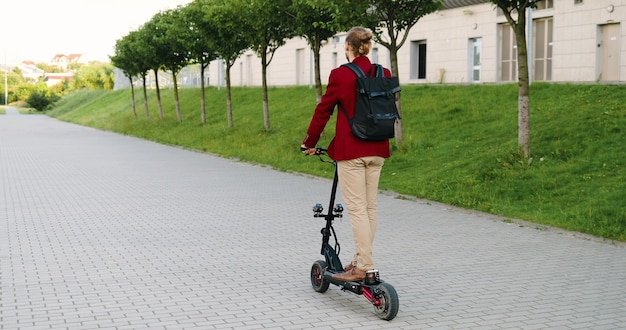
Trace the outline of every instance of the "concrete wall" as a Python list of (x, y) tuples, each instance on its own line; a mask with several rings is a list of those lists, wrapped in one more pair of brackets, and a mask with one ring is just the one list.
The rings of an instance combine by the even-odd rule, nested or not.
[[(474, 38), (482, 38), (482, 82), (490, 83), (499, 82), (499, 24), (506, 23), (505, 17), (497, 14), (494, 5), (486, 3), (441, 11), (425, 16), (411, 30), (406, 43), (398, 52), (399, 77), (402, 84), (419, 83), (466, 83), (470, 80), (469, 69), (468, 40)], [(618, 24), (620, 44), (619, 81), (626, 82), (626, 0), (584, 0), (582, 4), (575, 4), (573, 0), (554, 0), (554, 8), (532, 11), (533, 19), (553, 18), (552, 49), (552, 82), (593, 82), (598, 80), (600, 56), (598, 49), (601, 27), (606, 24)], [(278, 49), (268, 71), (268, 84), (275, 86), (313, 84), (312, 55), (306, 42), (301, 39), (295, 39)], [(252, 52), (246, 52), (231, 70), (233, 86), (261, 86), (261, 60)], [(331, 40), (321, 49), (321, 77), (324, 84), (328, 81), (329, 71), (336, 66), (346, 62), (343, 47), (343, 39)], [(425, 41), (427, 45), (426, 79), (410, 79), (410, 41)], [(380, 45), (375, 45), (377, 62), (389, 66), (390, 62), (388, 51)], [(211, 84), (219, 83), (217, 62), (210, 65)], [(296, 59), (297, 49), (304, 49), (305, 59), (299, 66)], [(297, 67), (306, 72), (306, 81), (297, 78)], [(615, 6), (611, 13), (607, 9), (609, 5)]]
[[(500, 25), (506, 23), (506, 17), (498, 14), (491, 2), (439, 11), (423, 17), (411, 30), (406, 42), (398, 53), (399, 78), (402, 84), (444, 83), (466, 83), (471, 80), (469, 38), (481, 38), (482, 43), (481, 62), (481, 83), (499, 83), (500, 79)], [(550, 18), (553, 22), (552, 43), (547, 46), (552, 48), (551, 82), (594, 82), (602, 79), (603, 49), (601, 45), (605, 26), (612, 25), (617, 30), (614, 41), (618, 48), (613, 76), (618, 77), (613, 82), (626, 83), (626, 0), (583, 0), (583, 4), (576, 4), (574, 0), (554, 0), (553, 8), (532, 11), (533, 19), (538, 20)], [(304, 39), (298, 38), (287, 41), (286, 45), (277, 50), (268, 68), (267, 81), (270, 86), (305, 85), (314, 85), (312, 52)], [(261, 86), (261, 59), (249, 50), (239, 58), (231, 70), (231, 82), (233, 86)], [(326, 84), (331, 69), (346, 62), (342, 34), (338, 34), (323, 46), (320, 53), (322, 83)], [(426, 75), (425, 79), (411, 79), (411, 42), (423, 41), (427, 44)], [(224, 66), (218, 61), (213, 61), (208, 68), (208, 78), (211, 85), (224, 86)], [(375, 43), (370, 59), (389, 67), (390, 61), (387, 49)], [(614, 6), (610, 12), (609, 5)]]

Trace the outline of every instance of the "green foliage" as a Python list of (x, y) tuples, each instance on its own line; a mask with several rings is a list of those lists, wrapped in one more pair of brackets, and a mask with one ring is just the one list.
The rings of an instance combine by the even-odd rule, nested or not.
[(294, 30), (290, 20), (285, 19), (286, 15), (285, 9), (290, 6), (290, 0), (248, 0), (247, 4), (244, 8), (244, 15), (247, 19), (245, 20), (248, 31), (246, 35), (250, 47), (263, 61), (269, 53), (269, 59), (263, 64), (269, 64), (273, 55), (277, 49), (285, 44), (286, 40), (294, 35)]
[(140, 53), (141, 49), (141, 40), (139, 31), (131, 31), (130, 33), (122, 38), (117, 40), (115, 46), (115, 55), (110, 56), (111, 64), (123, 71), (128, 78), (138, 75), (145, 77), (146, 73), (150, 68), (146, 65), (145, 65)]
[(202, 7), (207, 2), (204, 0), (195, 0), (190, 3), (181, 9), (185, 24), (189, 28), (186, 34), (185, 42), (189, 49), (190, 63), (198, 63), (202, 65), (201, 69), (205, 68), (210, 62), (217, 58), (216, 49), (216, 33), (217, 27), (208, 18)]
[[(27, 82), (23, 82), (18, 85), (12, 88), (12, 92), (10, 92), (9, 99), (10, 102), (15, 101), (25, 101), (36, 89), (37, 91), (37, 85)], [(13, 97), (13, 101), (11, 95), (11, 93)]]
[[(113, 66), (109, 63), (97, 62), (92, 62), (87, 65), (83, 64), (75, 66), (76, 70), (71, 81), (65, 80), (53, 86), (49, 86), (41, 80), (37, 81), (29, 80), (23, 77), (21, 71), (17, 68), (7, 76), (8, 86), (8, 101), (11, 103), (22, 101), (32, 104), (36, 104), (40, 111), (46, 108), (44, 104), (46, 100), (51, 104), (58, 99), (59, 95), (63, 95), (73, 91), (85, 88), (94, 90), (101, 89), (112, 90), (114, 86)], [(0, 79), (0, 89), (3, 93), (0, 97), (0, 103), (4, 104), (4, 79)], [(39, 63), (38, 67), (50, 67)], [(62, 71), (57, 68), (55, 71)], [(37, 95), (32, 95), (37, 91)]]
[(329, 0), (320, 1), (318, 0), (291, 0), (291, 6), (287, 9), (286, 13), (293, 25), (294, 35), (305, 38), (310, 46), (314, 57), (315, 84), (317, 95), (317, 99), (321, 101), (322, 93), (322, 84), (320, 70), (320, 50), (324, 42), (328, 40), (340, 31), (347, 31), (358, 21), (369, 6), (369, 2), (363, 1)]
[(33, 108), (38, 111), (45, 111), (48, 107), (59, 99), (58, 95), (51, 93), (47, 93), (44, 91), (34, 90), (26, 100), (27, 103)]
[(365, 16), (365, 24), (373, 30), (377, 41), (382, 45), (391, 50), (395, 47), (400, 48), (403, 44), (410, 29), (424, 16), (438, 10), (443, 9), (443, 0), (398, 0), (394, 1), (384, 0), (370, 0), (371, 5), (370, 14)]
[(55, 65), (51, 65), (46, 63), (39, 63), (35, 66), (40, 69), (47, 73), (57, 73), (64, 72), (64, 70), (60, 67)]
[(35, 91), (28, 97), (26, 101), (30, 106), (38, 111), (42, 111), (46, 109), (49, 104), (51, 103), (49, 99), (47, 98), (45, 94)]
[[(622, 86), (549, 84), (536, 83), (532, 85), (533, 100), (531, 138), (533, 154), (528, 160), (520, 154), (517, 142), (517, 84), (452, 86), (411, 85), (403, 86), (405, 141), (401, 149), (394, 149), (383, 170), (381, 189), (449, 204), (622, 241), (626, 241), (626, 151), (623, 146), (626, 123), (626, 97)], [(164, 92), (165, 119), (133, 117), (130, 105), (130, 91), (79, 91), (63, 98), (49, 114), (60, 119), (211, 153), (255, 163), (268, 164), (279, 170), (294, 171), (330, 177), (332, 168), (313, 159), (301, 156), (299, 149), (315, 105), (315, 92), (305, 87), (269, 88), (274, 112), (272, 130), (264, 131), (262, 110), (258, 101), (262, 94), (261, 88), (233, 88), (234, 127), (228, 127), (226, 118), (225, 91), (207, 88), (207, 125), (201, 125), (197, 103), (200, 93), (199, 89), (181, 89), (181, 101), (185, 118), (181, 124), (175, 118), (171, 89)], [(320, 142), (322, 146), (328, 145), (335, 127), (331, 120)], [(155, 92), (149, 91), (150, 104), (154, 106)]]
[(152, 19), (157, 19), (158, 28), (159, 34), (153, 37), (158, 38), (167, 46), (167, 50), (160, 54), (162, 66), (174, 74), (176, 74), (191, 61), (188, 56), (191, 50), (188, 48), (190, 38), (192, 38), (191, 31), (184, 16), (184, 12), (179, 8), (168, 10), (157, 15)]
[[(23, 101), (29, 95), (32, 88), (32, 83), (28, 82), (22, 75), (21, 71), (17, 68), (12, 72), (7, 72), (7, 79), (8, 103), (12, 103), (18, 101)], [(4, 104), (5, 92), (5, 86), (4, 71), (0, 80), (0, 85), (2, 104)]]
[[(526, 11), (529, 8), (537, 8), (537, 2), (545, 1), (543, 0), (530, 1), (506, 0), (488, 0), (493, 4), (502, 11), (507, 20), (516, 31), (525, 31)], [(521, 13), (521, 15), (517, 14)]]
[(236, 60), (249, 46), (245, 36), (246, 32), (245, 18), (241, 13), (245, 7), (245, 2), (242, 0), (195, 0), (192, 4), (200, 7), (203, 14), (203, 18), (201, 22), (202, 31), (206, 32), (207, 37), (212, 39), (211, 42), (217, 55), (226, 62), (228, 75), (228, 69), (233, 66)]
[(73, 79), (67, 84), (70, 91), (86, 88), (92, 90), (103, 89), (112, 90), (114, 86), (113, 67), (110, 63), (91, 62), (90, 65), (80, 65), (74, 73)]

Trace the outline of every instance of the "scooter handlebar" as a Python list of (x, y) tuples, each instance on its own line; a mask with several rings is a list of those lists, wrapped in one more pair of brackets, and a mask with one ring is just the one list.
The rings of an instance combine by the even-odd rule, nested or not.
[[(315, 155), (322, 155), (326, 154), (327, 150), (327, 149), (319, 147), (315, 147), (316, 150)], [(310, 149), (303, 145), (302, 144), (300, 148), (301, 152), (307, 151), (306, 150)]]

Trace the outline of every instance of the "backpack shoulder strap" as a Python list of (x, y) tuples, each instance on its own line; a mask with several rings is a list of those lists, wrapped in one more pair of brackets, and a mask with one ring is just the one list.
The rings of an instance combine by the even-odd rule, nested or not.
[[(347, 67), (350, 69), (356, 74), (357, 78), (366, 78), (366, 75), (360, 67), (354, 63), (350, 62), (341, 65)], [(348, 120), (348, 122), (351, 122), (352, 118), (350, 118), (347, 112), (341, 103), (339, 103), (339, 108), (341, 109), (345, 116)]]
[[(374, 63), (372, 63), (372, 65), (370, 69), (367, 74), (368, 75), (361, 76), (362, 78), (366, 76), (369, 77), (385, 77), (384, 73), (384, 69), (382, 65)], [(359, 69), (361, 68), (352, 63), (348, 63), (343, 65), (348, 66), (348, 64), (351, 64), (355, 66)]]
[(362, 78), (366, 77), (366, 76), (362, 69), (357, 65), (355, 63), (349, 62), (350, 63), (343, 64), (341, 65), (350, 68), (357, 76), (358, 78)]
[(384, 73), (383, 66), (379, 64), (373, 64), (373, 68), (374, 67), (376, 68), (376, 72), (375, 76), (378, 77), (385, 77)]

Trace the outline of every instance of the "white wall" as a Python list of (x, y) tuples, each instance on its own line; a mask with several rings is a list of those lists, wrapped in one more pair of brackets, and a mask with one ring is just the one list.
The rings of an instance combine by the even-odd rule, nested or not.
[[(498, 24), (506, 22), (505, 16), (497, 15), (494, 6), (490, 3), (440, 11), (426, 16), (411, 29), (408, 39), (398, 53), (399, 77), (402, 84), (421, 83), (467, 83), (469, 79), (468, 39), (473, 38), (482, 38), (482, 82), (491, 83), (498, 82), (499, 74), (499, 45)], [(583, 4), (575, 5), (573, 0), (554, 0), (554, 8), (533, 11), (533, 19), (552, 17), (554, 26), (553, 37), (552, 82), (593, 82), (597, 80), (599, 62), (598, 45), (600, 26), (609, 23), (620, 23), (620, 82), (626, 82), (626, 0), (584, 0)], [(305, 49), (304, 63), (301, 63), (307, 81), (300, 84), (314, 84), (312, 71), (313, 59), (309, 46), (303, 38), (289, 40), (286, 45), (278, 49), (273, 60), (268, 68), (268, 85), (273, 86), (295, 85), (297, 81), (296, 65), (297, 49)], [(238, 60), (231, 70), (232, 82), (233, 86), (261, 86), (261, 60), (252, 52), (248, 51)], [(414, 80), (410, 79), (410, 41), (426, 40), (427, 46), (427, 68), (426, 79)], [(330, 70), (334, 68), (332, 55), (336, 52), (337, 66), (346, 62), (342, 41), (329, 40), (321, 49), (321, 77), (323, 85), (327, 83)], [(378, 50), (378, 63), (390, 67), (388, 49), (374, 43), (374, 47)], [(216, 85), (218, 81), (218, 65), (214, 61), (209, 68), (211, 85)], [(612, 13), (607, 8), (611, 4), (615, 7)]]

